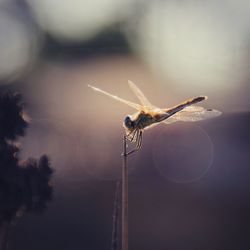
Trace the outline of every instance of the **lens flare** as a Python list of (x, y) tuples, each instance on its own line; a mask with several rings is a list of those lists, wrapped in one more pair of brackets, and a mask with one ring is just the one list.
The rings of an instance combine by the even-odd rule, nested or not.
[(188, 183), (196, 181), (202, 178), (209, 170), (213, 161), (213, 144), (209, 136), (204, 129), (196, 125), (184, 123), (179, 123), (162, 130), (157, 137), (154, 144), (153, 157), (155, 166), (163, 177), (173, 182), (182, 183)]

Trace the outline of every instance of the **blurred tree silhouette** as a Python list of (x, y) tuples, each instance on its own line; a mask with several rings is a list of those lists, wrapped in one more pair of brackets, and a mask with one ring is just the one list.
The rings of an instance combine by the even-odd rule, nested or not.
[(7, 240), (6, 225), (9, 225), (12, 220), (26, 212), (31, 212), (40, 213), (45, 210), (47, 202), (51, 200), (52, 192), (52, 187), (50, 183), (51, 176), (53, 172), (48, 158), (45, 154), (39, 159), (30, 158), (22, 161), (19, 158), (19, 146), (15, 143), (19, 136), (24, 136), (28, 123), (25, 118), (25, 114), (23, 104), (21, 101), (21, 95), (13, 92), (0, 92), (0, 249), (6, 249)]

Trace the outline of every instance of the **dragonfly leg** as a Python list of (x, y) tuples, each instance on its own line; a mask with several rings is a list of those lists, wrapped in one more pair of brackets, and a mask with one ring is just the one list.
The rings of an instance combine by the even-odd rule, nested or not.
[(133, 133), (136, 131), (134, 130), (132, 130), (125, 136), (128, 137)]
[[(132, 131), (126, 135), (124, 137), (125, 140), (130, 142), (131, 144), (133, 141), (135, 137), (135, 141), (138, 139), (136, 139), (138, 136), (138, 130), (136, 127), (136, 129)], [(133, 151), (134, 153), (134, 150), (133, 150), (125, 154), (126, 155), (133, 153), (131, 152)], [(123, 154), (122, 152), (122, 156), (124, 156), (124, 152)], [(132, 137), (129, 136), (132, 135)]]
[[(136, 128), (136, 129), (131, 131), (130, 133), (126, 135), (126, 139), (131, 142), (133, 142), (133, 141), (135, 137), (136, 135), (137, 137), (138, 128)], [(131, 134), (132, 136), (130, 139)]]
[(134, 140), (134, 138), (136, 142), (138, 135), (138, 129), (135, 129), (133, 135), (131, 139), (128, 140), (131, 142), (135, 141)]
[(136, 136), (135, 140), (136, 148), (138, 148), (138, 144), (140, 140), (140, 134), (141, 130), (137, 130)]
[(142, 132), (143, 134), (142, 130), (137, 130), (136, 133), (136, 144), (135, 148), (128, 152), (126, 155), (129, 155), (137, 151), (141, 148), (142, 142)]
[(137, 147), (139, 149), (140, 149), (142, 145), (142, 137), (143, 139), (142, 133), (143, 133), (141, 129), (139, 132), (138, 140)]

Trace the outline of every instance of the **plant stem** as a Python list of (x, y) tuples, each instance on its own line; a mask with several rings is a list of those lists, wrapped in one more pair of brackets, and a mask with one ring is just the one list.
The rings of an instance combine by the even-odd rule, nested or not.
[(117, 180), (116, 185), (115, 199), (114, 203), (113, 220), (113, 224), (112, 228), (113, 228), (112, 234), (111, 249), (112, 250), (118, 250), (118, 225), (119, 207), (119, 200), (120, 184), (120, 180)]
[(126, 137), (124, 134), (123, 141), (124, 147), (123, 152), (123, 156), (122, 175), (122, 250), (128, 250), (128, 178), (127, 159), (127, 144)]

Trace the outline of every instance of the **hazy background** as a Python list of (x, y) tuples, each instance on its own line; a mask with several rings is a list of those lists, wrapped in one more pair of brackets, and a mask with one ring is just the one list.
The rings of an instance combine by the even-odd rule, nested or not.
[(88, 250), (111, 249), (112, 215), (116, 180), (120, 177), (122, 142), (122, 122), (126, 114), (132, 114), (134, 110), (97, 93), (88, 88), (86, 84), (90, 84), (137, 103), (127, 84), (128, 79), (137, 83), (152, 103), (160, 107), (168, 107), (195, 95), (208, 95), (209, 99), (202, 105), (223, 111), (222, 117), (194, 124), (178, 123), (167, 126), (161, 125), (145, 133), (142, 150), (129, 158), (130, 180), (130, 247), (135, 250), (236, 249), (249, 249), (250, 215), (250, 173), (249, 166), (250, 134), (249, 130), (250, 120), (249, 75), (250, 57), (250, 3), (244, 0), (198, 1), (95, 0), (91, 1), (76, 0), (72, 1), (46, 0), (0, 0), (0, 90), (9, 89), (20, 92), (23, 96), (31, 121), (27, 134), (21, 141), (23, 158), (40, 156), (45, 153), (49, 155), (55, 170), (53, 182), (54, 188), (54, 199), (43, 216), (25, 215), (12, 227), (9, 238), (9, 250), (22, 249), (83, 249)]

